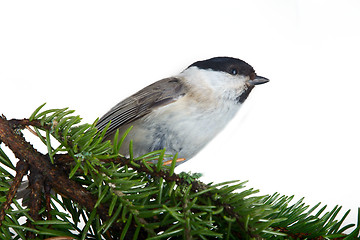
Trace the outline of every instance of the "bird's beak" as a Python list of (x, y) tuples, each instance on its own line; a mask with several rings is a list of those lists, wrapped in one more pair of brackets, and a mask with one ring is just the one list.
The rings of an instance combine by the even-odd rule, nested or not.
[(263, 84), (269, 82), (269, 79), (265, 78), (266, 77), (257, 76), (253, 79), (248, 81), (248, 84), (253, 85), (258, 85)]

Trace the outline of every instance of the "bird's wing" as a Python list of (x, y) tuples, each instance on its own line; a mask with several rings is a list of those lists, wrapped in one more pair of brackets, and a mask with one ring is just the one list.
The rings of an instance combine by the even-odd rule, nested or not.
[(103, 130), (110, 121), (111, 121), (110, 125), (106, 133), (106, 136), (112, 135), (116, 130), (118, 128), (122, 125), (130, 123), (148, 114), (153, 110), (159, 107), (164, 106), (173, 102), (185, 95), (185, 87), (181, 81), (177, 78), (173, 77), (160, 80), (148, 86), (131, 96), (122, 101), (116, 105), (99, 120), (96, 127), (97, 127), (99, 131)]

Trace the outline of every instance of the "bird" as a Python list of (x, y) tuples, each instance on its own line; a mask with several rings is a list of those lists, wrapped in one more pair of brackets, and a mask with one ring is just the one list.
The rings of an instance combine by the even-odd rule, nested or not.
[(139, 157), (153, 151), (165, 149), (165, 153), (171, 155), (178, 154), (179, 160), (176, 165), (183, 163), (192, 158), (210, 142), (233, 118), (256, 85), (267, 83), (269, 79), (257, 75), (252, 66), (240, 59), (231, 57), (216, 57), (194, 62), (177, 75), (157, 81), (149, 85), (115, 105), (103, 116), (99, 120), (96, 125), (99, 132), (107, 128), (104, 138), (112, 141), (117, 130), (121, 136), (132, 126), (120, 148), (120, 155), (129, 156), (129, 145), (131, 140), (133, 145), (133, 157)]

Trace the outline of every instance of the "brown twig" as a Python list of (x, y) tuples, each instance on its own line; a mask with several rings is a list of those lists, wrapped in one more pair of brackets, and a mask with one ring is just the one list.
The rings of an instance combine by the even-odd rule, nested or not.
[(28, 205), (30, 210), (29, 214), (35, 221), (40, 219), (39, 212), (39, 211), (41, 207), (41, 195), (44, 183), (44, 179), (41, 173), (36, 169), (31, 166), (30, 168), (29, 183), (30, 192), (29, 201)]
[(8, 210), (12, 201), (16, 194), (17, 190), (19, 187), (21, 183), (21, 181), (23, 177), (27, 172), (29, 168), (29, 166), (26, 162), (22, 161), (19, 161), (16, 166), (16, 175), (13, 180), (8, 192), (7, 193), (6, 200), (3, 204), (0, 213), (0, 226), (1, 226), (6, 214), (5, 215), (6, 210)]
[[(135, 163), (128, 158), (124, 157), (116, 157), (118, 158), (107, 159), (101, 160), (105, 162), (110, 162), (121, 165), (122, 166), (128, 166), (139, 172), (143, 172), (154, 177), (161, 177), (168, 181), (173, 181), (179, 184), (181, 184), (185, 182), (185, 180), (177, 175), (178, 174), (169, 175), (169, 171), (161, 170), (157, 171), (155, 166), (146, 166), (141, 162), (137, 162)], [(148, 169), (151, 168), (152, 170)]]
[[(28, 205), (29, 209), (29, 214), (32, 219), (36, 221), (41, 219), (39, 212), (41, 208), (41, 196), (44, 182), (43, 177), (39, 171), (31, 166), (30, 168), (29, 183), (30, 192)], [(35, 239), (36, 236), (34, 232), (28, 231), (26, 235), (27, 239)], [(28, 219), (27, 225), (32, 228), (33, 228), (32, 222)]]

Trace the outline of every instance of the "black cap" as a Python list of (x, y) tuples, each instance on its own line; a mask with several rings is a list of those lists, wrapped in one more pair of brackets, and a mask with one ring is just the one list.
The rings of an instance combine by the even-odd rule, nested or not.
[(200, 69), (210, 69), (214, 71), (220, 71), (228, 73), (234, 75), (241, 74), (239, 75), (249, 76), (255, 73), (255, 72), (251, 65), (250, 65), (244, 61), (236, 58), (228, 57), (216, 57), (214, 58), (213, 58), (201, 61), (198, 61), (192, 64), (187, 68), (189, 68), (194, 66), (199, 68)]

